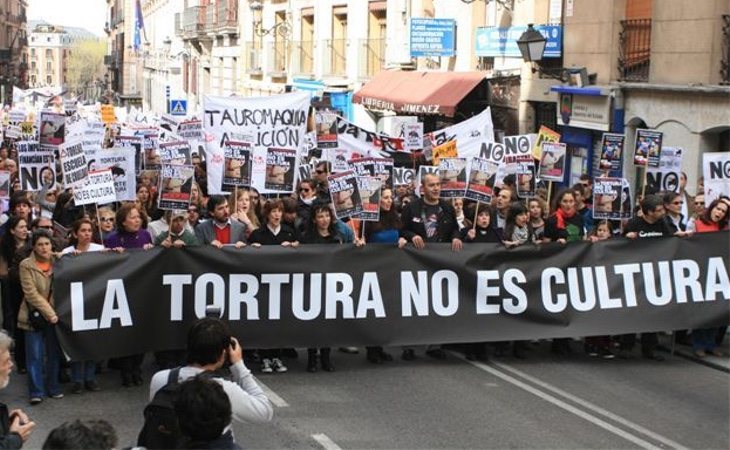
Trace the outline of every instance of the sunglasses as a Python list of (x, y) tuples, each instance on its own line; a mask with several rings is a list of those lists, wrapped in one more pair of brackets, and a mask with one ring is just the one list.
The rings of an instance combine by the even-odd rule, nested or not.
[(674, 201), (676, 202), (672, 202), (672, 204), (677, 205), (681, 205), (685, 202), (681, 201)]
[(191, 213), (197, 213), (198, 211), (198, 209), (194, 208), (188, 209), (188, 212)]
[(309, 192), (312, 190), (309, 188), (300, 188), (299, 191), (302, 192)]

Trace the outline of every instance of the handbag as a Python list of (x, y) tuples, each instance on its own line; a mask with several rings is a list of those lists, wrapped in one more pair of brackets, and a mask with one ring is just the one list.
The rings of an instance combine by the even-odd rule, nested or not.
[(28, 303), (28, 319), (31, 326), (35, 331), (43, 331), (51, 325), (38, 309), (32, 308)]

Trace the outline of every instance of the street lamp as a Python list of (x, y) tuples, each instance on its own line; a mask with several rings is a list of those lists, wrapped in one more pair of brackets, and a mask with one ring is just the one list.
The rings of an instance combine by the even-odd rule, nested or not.
[[(291, 33), (291, 26), (287, 20), (276, 24), (270, 28), (267, 29), (263, 27), (263, 20), (254, 18), (253, 23), (253, 31), (257, 36), (262, 37), (272, 33), (276, 33), (285, 38), (287, 38)], [(263, 2), (256, 0), (249, 0), (249, 8), (255, 17), (256, 15), (260, 15), (263, 8)]]
[(543, 58), (544, 51), (547, 43), (547, 38), (534, 28), (532, 24), (528, 24), (527, 30), (518, 38), (516, 42), (524, 61), (532, 64), (532, 73), (538, 72), (541, 77), (557, 79), (563, 81), (567, 81), (568, 77), (566, 68), (543, 68), (540, 64)]

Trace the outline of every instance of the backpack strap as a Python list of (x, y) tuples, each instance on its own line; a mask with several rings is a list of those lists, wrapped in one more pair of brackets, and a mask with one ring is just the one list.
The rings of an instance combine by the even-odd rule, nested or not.
[(171, 369), (168, 375), (167, 385), (168, 384), (178, 384), (179, 377), (179, 373), (182, 367), (183, 366), (178, 366), (178, 367)]

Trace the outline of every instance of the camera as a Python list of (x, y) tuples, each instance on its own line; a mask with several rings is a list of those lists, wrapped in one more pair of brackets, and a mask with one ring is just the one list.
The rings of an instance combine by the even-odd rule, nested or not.
[(220, 307), (212, 305), (207, 305), (205, 311), (205, 317), (210, 318), (217, 319), (221, 319), (222, 317), (222, 310)]

